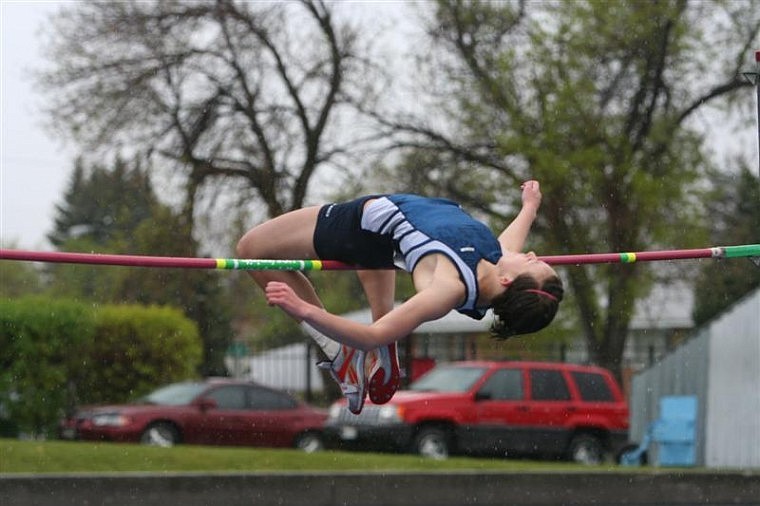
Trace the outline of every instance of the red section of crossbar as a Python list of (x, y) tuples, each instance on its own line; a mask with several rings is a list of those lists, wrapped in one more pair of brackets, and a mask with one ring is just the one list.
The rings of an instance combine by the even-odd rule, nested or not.
[[(701, 249), (669, 250), (636, 252), (626, 253), (629, 255), (635, 255), (635, 262), (706, 258), (710, 258), (714, 256), (713, 248), (703, 248)], [(599, 254), (586, 254), (543, 256), (538, 258), (552, 265), (572, 265), (606, 263), (633, 263), (624, 261), (621, 253), (603, 253)]]
[(0, 254), (0, 259), (19, 260), (43, 262), (108, 265), (142, 267), (185, 268), (214, 269), (217, 265), (216, 260), (211, 258), (192, 258), (126, 255), (106, 254), (97, 254), (61, 252), (47, 252), (1, 249)]

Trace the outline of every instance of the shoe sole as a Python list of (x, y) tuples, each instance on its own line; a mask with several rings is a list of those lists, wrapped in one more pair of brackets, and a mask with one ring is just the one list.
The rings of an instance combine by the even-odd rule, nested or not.
[[(372, 403), (377, 404), (384, 404), (391, 400), (400, 385), (400, 372), (397, 351), (397, 344), (393, 343), (377, 350), (379, 358), (380, 368), (370, 377), (368, 388), (368, 394)], [(390, 368), (390, 378), (386, 379), (386, 370)], [(390, 364), (389, 368), (385, 367), (386, 363)]]

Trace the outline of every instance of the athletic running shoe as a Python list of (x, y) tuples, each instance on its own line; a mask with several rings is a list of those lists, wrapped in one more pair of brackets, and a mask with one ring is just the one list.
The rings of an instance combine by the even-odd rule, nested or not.
[(369, 373), (366, 377), (370, 378), (368, 388), (369, 398), (375, 404), (383, 404), (388, 402), (393, 396), (399, 387), (400, 383), (400, 372), (397, 349), (397, 344), (395, 343), (380, 347), (370, 352), (367, 360), (369, 367)]
[(343, 394), (346, 398), (348, 402), (348, 407), (351, 412), (358, 415), (362, 410), (367, 392), (366, 372), (365, 368), (366, 364), (366, 352), (341, 345), (337, 355), (330, 361), (322, 361), (317, 364), (319, 368), (327, 369), (332, 377), (339, 385)]

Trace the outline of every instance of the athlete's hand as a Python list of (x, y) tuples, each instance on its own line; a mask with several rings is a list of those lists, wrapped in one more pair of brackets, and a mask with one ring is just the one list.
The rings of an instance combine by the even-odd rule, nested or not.
[(521, 186), (522, 192), (522, 199), (523, 207), (537, 211), (541, 203), (542, 195), (541, 195), (539, 182), (534, 180), (524, 182)]
[(309, 304), (298, 296), (288, 284), (281, 282), (271, 281), (266, 285), (265, 292), (266, 298), (269, 305), (274, 305), (279, 307), (292, 317), (300, 321), (308, 308)]

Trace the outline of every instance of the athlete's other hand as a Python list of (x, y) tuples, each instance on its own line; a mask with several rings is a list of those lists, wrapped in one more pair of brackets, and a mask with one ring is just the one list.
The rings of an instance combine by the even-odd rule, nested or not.
[(521, 186), (522, 192), (522, 199), (523, 207), (535, 210), (539, 209), (542, 197), (539, 182), (534, 180), (525, 181)]
[(276, 281), (271, 281), (266, 285), (265, 294), (268, 304), (278, 306), (292, 317), (298, 320), (302, 320), (306, 310), (309, 304), (299, 297), (288, 284)]

